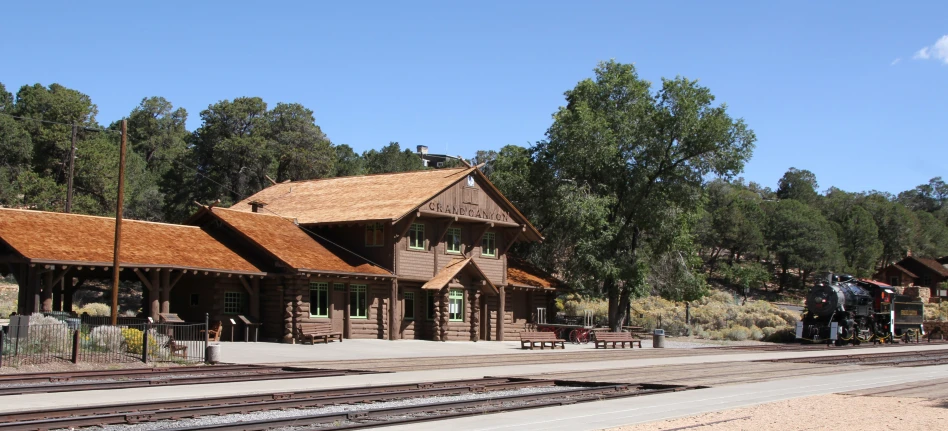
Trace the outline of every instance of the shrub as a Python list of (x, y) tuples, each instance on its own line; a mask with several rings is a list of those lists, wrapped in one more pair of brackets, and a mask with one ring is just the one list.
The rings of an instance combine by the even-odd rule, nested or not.
[(786, 326), (779, 328), (775, 328), (773, 332), (765, 337), (763, 341), (779, 343), (790, 343), (796, 341), (795, 332), (795, 327)]
[[(32, 315), (29, 321), (29, 333), (27, 346), (25, 351), (37, 353), (59, 353), (71, 350), (72, 346), (71, 338), (72, 332), (65, 323), (55, 318), (38, 315)], [(23, 349), (23, 344), (20, 344), (20, 348)]]
[(124, 331), (121, 328), (113, 326), (98, 326), (93, 329), (88, 336), (91, 345), (101, 351), (112, 352), (123, 352), (123, 346), (126, 342)]
[[(121, 332), (127, 351), (133, 354), (141, 354), (143, 351), (143, 340), (142, 338), (143, 332), (137, 328), (122, 327)], [(168, 340), (167, 336), (158, 334), (154, 329), (149, 329), (148, 336), (149, 354), (162, 356), (168, 353), (166, 346)]]
[(743, 341), (748, 339), (751, 335), (751, 331), (747, 328), (740, 326), (733, 326), (723, 331), (723, 338), (728, 340), (735, 341)]
[(74, 311), (80, 316), (85, 313), (91, 316), (111, 316), (111, 308), (109, 305), (101, 303), (88, 303)]

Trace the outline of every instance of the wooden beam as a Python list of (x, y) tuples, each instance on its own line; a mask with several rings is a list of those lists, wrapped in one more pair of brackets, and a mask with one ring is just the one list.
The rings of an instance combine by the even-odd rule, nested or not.
[(242, 277), (238, 278), (245, 289), (248, 293), (248, 294), (253, 295), (253, 290), (252, 290), (250, 285), (247, 281), (247, 280)]
[(453, 218), (446, 221), (447, 222), (438, 223), (438, 229), (431, 245), (432, 249), (441, 243), (448, 230), (458, 219), (457, 217), (453, 217)]
[(469, 253), (473, 250), (475, 246), (479, 246), (483, 237), (487, 232), (495, 224), (491, 223), (486, 223), (479, 227), (475, 228), (471, 243), (466, 245), (466, 249), (465, 254)]
[(170, 281), (166, 287), (169, 291), (177, 284), (186, 272), (184, 271), (177, 275), (173, 281)]
[[(397, 239), (404, 237), (408, 232), (410, 228), (413, 223), (420, 215), (420, 211), (416, 211), (406, 218), (399, 222), (403, 222), (405, 223), (398, 233), (395, 237)], [(393, 226), (395, 226), (397, 222), (392, 222)]]
[(513, 236), (508, 238), (508, 237), (505, 233), (504, 237), (505, 243), (502, 245), (504, 246), (500, 254), (501, 256), (506, 255), (509, 250), (512, 246), (523, 233), (523, 230), (518, 230)]
[(138, 277), (142, 283), (149, 291), (153, 290), (153, 286), (151, 283), (145, 276), (137, 267), (133, 271)]
[(69, 266), (68, 266), (63, 265), (62, 268), (61, 273), (60, 271), (59, 275), (54, 276), (53, 283), (52, 282), (53, 285), (57, 284), (62, 280), (68, 271), (69, 270)]

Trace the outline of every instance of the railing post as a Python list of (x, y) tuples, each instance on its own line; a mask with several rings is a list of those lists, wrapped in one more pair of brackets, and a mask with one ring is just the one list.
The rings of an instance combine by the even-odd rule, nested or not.
[(144, 330), (142, 336), (142, 362), (147, 364), (149, 361), (148, 346), (149, 348), (149, 335), (148, 335), (150, 328), (150, 323), (146, 323), (144, 326)]
[(80, 337), (81, 332), (79, 328), (74, 331), (73, 337), (72, 356), (72, 363), (77, 364), (79, 359)]
[[(0, 331), (0, 368), (2, 368), (3, 358), (4, 335), (4, 334), (1, 329)], [(929, 341), (930, 343), (930, 339), (929, 337)]]
[(209, 313), (205, 313), (204, 332), (204, 353), (205, 361), (207, 361), (207, 354), (209, 334)]

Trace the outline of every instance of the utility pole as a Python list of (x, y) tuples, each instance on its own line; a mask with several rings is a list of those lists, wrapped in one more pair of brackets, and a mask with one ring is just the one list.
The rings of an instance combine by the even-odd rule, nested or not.
[(113, 262), (113, 279), (111, 321), (112, 326), (117, 325), (119, 284), (120, 274), (120, 266), (119, 262), (122, 219), (124, 198), (124, 184), (127, 134), (127, 120), (122, 120), (121, 131), (119, 178), (116, 214)]
[(73, 124), (72, 129), (72, 133), (71, 146), (69, 154), (68, 166), (67, 193), (64, 212), (69, 214), (71, 211), (73, 192), (73, 182), (77, 136), (78, 125)]

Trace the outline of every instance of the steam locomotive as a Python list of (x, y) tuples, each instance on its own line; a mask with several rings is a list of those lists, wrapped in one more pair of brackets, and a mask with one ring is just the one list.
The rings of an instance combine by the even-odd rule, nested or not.
[(882, 341), (891, 341), (896, 338), (905, 338), (924, 335), (923, 320), (923, 303), (920, 299), (896, 294), (891, 286), (873, 281), (856, 279), (852, 276), (829, 274), (825, 281), (819, 283), (810, 290), (806, 298), (806, 307), (802, 321), (797, 323), (796, 338), (801, 341), (834, 343), (839, 346), (851, 343), (855, 345), (873, 340)]

